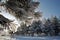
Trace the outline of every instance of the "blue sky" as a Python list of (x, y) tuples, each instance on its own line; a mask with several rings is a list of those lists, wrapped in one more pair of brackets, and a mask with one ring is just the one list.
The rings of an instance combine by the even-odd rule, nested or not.
[(43, 18), (47, 18), (53, 16), (55, 16), (60, 17), (60, 0), (38, 0), (40, 3), (39, 8), (38, 6), (37, 10), (41, 10), (43, 12), (42, 16)]

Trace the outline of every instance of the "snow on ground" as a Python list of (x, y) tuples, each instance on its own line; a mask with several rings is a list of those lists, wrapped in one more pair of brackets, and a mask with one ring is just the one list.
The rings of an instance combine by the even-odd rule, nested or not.
[(51, 36), (41, 37), (32, 37), (20, 36), (0, 36), (0, 40), (60, 40), (60, 36), (56, 36), (50, 37)]
[(16, 38), (12, 38), (9, 36), (0, 36), (0, 40), (16, 40)]
[(19, 36), (15, 36), (12, 38), (16, 38), (16, 40), (60, 40), (60, 36), (57, 36), (53, 37), (55, 36), (51, 37), (46, 36), (48, 37), (31, 37)]

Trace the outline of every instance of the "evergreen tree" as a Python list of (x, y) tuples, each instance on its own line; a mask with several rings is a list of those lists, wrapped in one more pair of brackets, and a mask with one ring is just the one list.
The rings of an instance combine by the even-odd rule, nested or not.
[[(42, 12), (35, 12), (35, 9), (38, 7), (39, 3), (40, 2), (35, 2), (32, 0), (3, 0), (5, 1), (1, 0), (1, 4), (2, 3), (5, 5), (0, 4), (7, 9), (4, 11), (6, 11), (15, 17), (19, 22), (20, 24), (20, 21), (24, 21), (26, 24), (26, 22), (29, 18), (29, 20), (31, 19), (28, 17), (32, 17), (32, 19), (31, 20), (37, 18), (38, 20), (41, 15), (39, 14)], [(32, 21), (30, 21), (30, 22), (31, 22)]]
[(33, 22), (29, 28), (29, 29), (31, 32), (31, 33), (33, 37), (34, 33), (38, 35), (38, 34), (42, 33), (41, 27), (43, 26), (41, 25), (42, 23), (40, 20), (38, 21), (33, 21)]
[(33, 2), (33, 0), (9, 0), (7, 1), (5, 7), (6, 5), (7, 10), (14, 12), (15, 13), (11, 13), (21, 20), (22, 20), (25, 19), (23, 20), (28, 19), (28, 17), (30, 17), (34, 15), (35, 14), (34, 9), (36, 9), (36, 8), (39, 4), (39, 2)]
[(47, 19), (45, 25), (44, 23), (45, 27), (45, 31), (44, 31), (48, 36), (52, 36), (55, 35), (54, 24), (49, 20), (51, 19)]
[(59, 35), (58, 34), (60, 31), (59, 32), (60, 28), (59, 30), (60, 26), (59, 19), (55, 16), (54, 18), (53, 16), (52, 23), (53, 23), (55, 27), (54, 31), (55, 29), (55, 35)]

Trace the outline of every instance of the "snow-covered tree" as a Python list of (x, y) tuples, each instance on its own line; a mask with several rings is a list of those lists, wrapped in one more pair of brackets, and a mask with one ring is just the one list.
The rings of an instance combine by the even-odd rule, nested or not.
[(52, 17), (51, 21), (54, 25), (55, 35), (59, 35), (58, 34), (60, 31), (59, 32), (60, 28), (60, 21), (59, 23), (60, 18), (59, 20), (56, 16), (54, 17)]
[(30, 32), (31, 36), (34, 36), (34, 34), (38, 34), (37, 35), (41, 33), (43, 31), (41, 30), (42, 24), (41, 26), (42, 22), (40, 20), (38, 21), (33, 21), (33, 22), (29, 27), (28, 32)]
[[(14, 13), (12, 13), (12, 15), (16, 16), (17, 18), (19, 18), (20, 20), (25, 20), (28, 19), (28, 17), (30, 17), (33, 16), (35, 14), (34, 9), (36, 9), (36, 7), (39, 5), (39, 2), (33, 2), (33, 0), (9, 0), (7, 1), (5, 6), (6, 6), (7, 10), (14, 12)], [(39, 16), (41, 16), (39, 15)], [(10, 13), (11, 14), (11, 13)]]
[(44, 33), (45, 33), (50, 36), (55, 36), (56, 34), (56, 36), (60, 33), (59, 29), (60, 31), (60, 26), (59, 19), (55, 16), (56, 17), (52, 17), (46, 20), (45, 24), (43, 25), (45, 26), (44, 30), (45, 28)]
[[(35, 9), (38, 7), (39, 3), (40, 2), (35, 2), (32, 0), (3, 0), (5, 1), (1, 0), (0, 2), (0, 6), (3, 7), (4, 10), (9, 14), (13, 15), (15, 17), (19, 24), (23, 21), (23, 22), (28, 25), (29, 23), (31, 24), (33, 20), (37, 19), (35, 18), (37, 18), (38, 20), (41, 15), (39, 14), (42, 12), (35, 12)], [(29, 21), (30, 20), (32, 21)], [(14, 28), (15, 28), (15, 27), (14, 26)], [(28, 23), (28, 24), (27, 24), (27, 23)]]

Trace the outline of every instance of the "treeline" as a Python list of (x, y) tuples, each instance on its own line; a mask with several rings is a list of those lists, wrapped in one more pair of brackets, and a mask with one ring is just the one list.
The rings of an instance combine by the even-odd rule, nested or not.
[(17, 32), (13, 33), (14, 34), (18, 35), (31, 36), (60, 36), (60, 19), (55, 16), (55, 17), (50, 18), (46, 19), (43, 21), (39, 20), (37, 21), (33, 21), (33, 23), (31, 25), (27, 26), (26, 24), (22, 24), (21, 27), (19, 27)]

